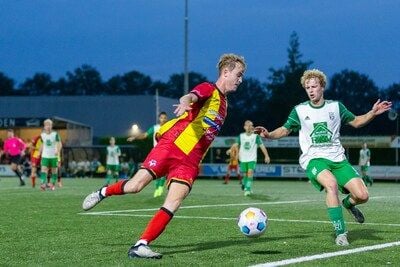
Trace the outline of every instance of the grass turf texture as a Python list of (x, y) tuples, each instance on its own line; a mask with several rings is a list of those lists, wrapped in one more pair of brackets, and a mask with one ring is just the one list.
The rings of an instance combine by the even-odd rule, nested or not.
[[(29, 186), (19, 187), (17, 178), (0, 178), (0, 265), (17, 266), (97, 266), (126, 266), (130, 265), (151, 266), (163, 265), (168, 266), (187, 265), (206, 266), (214, 265), (233, 266), (244, 266), (361, 247), (392, 242), (400, 240), (400, 183), (376, 183), (369, 189), (371, 198), (368, 203), (360, 206), (366, 217), (366, 225), (354, 224), (349, 214), (344, 210), (351, 246), (343, 248), (335, 245), (332, 226), (328, 221), (324, 198), (325, 194), (317, 192), (309, 183), (302, 181), (254, 181), (254, 195), (245, 198), (237, 182), (233, 180), (227, 185), (223, 185), (221, 180), (197, 180), (191, 193), (164, 232), (151, 246), (155, 251), (163, 253), (164, 257), (160, 260), (128, 259), (127, 251), (140, 235), (150, 218), (161, 205), (164, 198), (153, 198), (153, 183), (137, 195), (116, 196), (105, 200), (97, 207), (86, 213), (81, 210), (81, 202), (87, 194), (101, 186), (104, 181), (100, 179), (63, 179), (64, 187), (51, 191), (42, 192)], [(400, 265), (400, 246), (301, 263), (295, 266), (321, 266), (354, 265), (379, 266), (389, 264)], [(237, 217), (241, 211), (250, 206), (259, 207), (265, 211), (269, 218), (267, 231), (260, 238), (250, 239), (241, 234), (237, 226)], [(104, 211), (103, 215), (91, 214)], [(293, 203), (280, 203), (293, 200)]]

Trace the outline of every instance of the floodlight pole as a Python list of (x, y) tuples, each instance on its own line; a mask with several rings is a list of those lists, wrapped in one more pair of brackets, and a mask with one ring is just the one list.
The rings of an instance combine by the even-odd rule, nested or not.
[(156, 120), (154, 121), (158, 122), (158, 114), (160, 113), (159, 102), (159, 90), (160, 89), (156, 88), (155, 93), (155, 112)]
[(396, 135), (398, 144), (397, 142), (396, 147), (396, 166), (399, 166), (399, 139), (400, 138), (399, 135), (399, 116), (397, 116), (396, 119)]
[(189, 83), (188, 64), (188, 0), (185, 0), (185, 8), (184, 27), (184, 88), (183, 95), (187, 94), (189, 91)]

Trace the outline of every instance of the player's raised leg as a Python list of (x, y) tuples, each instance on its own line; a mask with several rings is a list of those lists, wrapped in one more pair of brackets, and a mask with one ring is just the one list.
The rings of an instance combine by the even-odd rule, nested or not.
[(103, 187), (96, 191), (88, 195), (84, 200), (81, 207), (85, 210), (89, 210), (95, 206), (105, 198), (110, 196), (117, 195), (121, 195), (129, 193), (137, 193), (141, 191), (146, 185), (152, 181), (153, 177), (148, 170), (144, 169), (140, 169), (131, 179), (127, 180), (122, 180), (116, 183)]
[(345, 185), (345, 187), (350, 193), (347, 197), (343, 199), (342, 203), (343, 205), (348, 211), (352, 216), (356, 222), (361, 223), (365, 222), (365, 218), (363, 214), (360, 209), (359, 209), (355, 206), (359, 204), (365, 203), (367, 202), (369, 198), (369, 194), (366, 186), (362, 180), (361, 178), (357, 177), (352, 179)]

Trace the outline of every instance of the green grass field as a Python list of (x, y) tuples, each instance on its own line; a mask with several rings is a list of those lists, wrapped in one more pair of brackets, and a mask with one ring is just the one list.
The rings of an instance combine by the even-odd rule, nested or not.
[[(216, 266), (246, 266), (326, 253), (349, 250), (400, 241), (400, 183), (375, 183), (370, 189), (370, 202), (359, 207), (365, 212), (366, 223), (362, 225), (354, 223), (349, 214), (345, 213), (349, 235), (350, 247), (339, 247), (335, 245), (332, 227), (328, 221), (324, 199), (325, 194), (317, 192), (309, 183), (302, 181), (256, 181), (254, 185), (254, 196), (244, 197), (236, 180), (225, 186), (220, 180), (197, 180), (191, 193), (165, 231), (151, 246), (155, 251), (163, 253), (164, 257), (160, 260), (128, 259), (127, 251), (140, 235), (152, 215), (162, 204), (163, 198), (152, 198), (153, 186), (149, 186), (139, 194), (111, 197), (89, 212), (82, 212), (81, 205), (83, 198), (89, 193), (102, 185), (103, 179), (64, 179), (64, 187), (53, 191), (42, 192), (29, 186), (19, 187), (17, 178), (0, 178), (0, 266), (126, 266), (130, 265), (145, 266)], [(400, 246), (395, 246), (350, 254), (297, 263), (296, 266), (369, 266), (400, 265)], [(241, 234), (236, 224), (238, 213), (250, 206), (259, 207), (265, 211), (269, 218), (267, 231), (260, 238), (250, 239)]]

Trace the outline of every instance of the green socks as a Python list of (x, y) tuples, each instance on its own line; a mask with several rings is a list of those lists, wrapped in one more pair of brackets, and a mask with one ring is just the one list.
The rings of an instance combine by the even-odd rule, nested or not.
[(346, 229), (343, 217), (342, 208), (341, 206), (337, 206), (339, 207), (334, 207), (328, 208), (328, 214), (331, 221), (334, 227), (334, 229), (336, 236), (337, 236), (346, 232)]

